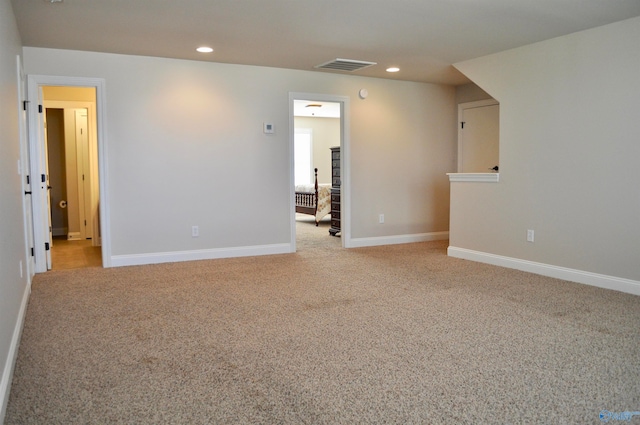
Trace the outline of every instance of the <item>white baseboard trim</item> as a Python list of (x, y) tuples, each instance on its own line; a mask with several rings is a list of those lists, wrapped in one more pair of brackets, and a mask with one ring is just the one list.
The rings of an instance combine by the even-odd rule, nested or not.
[(25, 288), (16, 323), (13, 333), (7, 359), (3, 368), (2, 376), (0, 382), (0, 424), (4, 423), (11, 385), (15, 364), (17, 357), (20, 342), (29, 298), (31, 290), (31, 280), (29, 277)]
[(67, 235), (67, 239), (70, 240), (82, 240), (83, 238), (81, 236), (80, 232), (69, 232)]
[(417, 234), (401, 235), (377, 237), (359, 238), (352, 238), (348, 248), (368, 247), (373, 246), (389, 245), (410, 243), (434, 241), (439, 240), (445, 240), (449, 238), (449, 231), (444, 231), (442, 232), (437, 232)]
[(127, 255), (117, 255), (111, 256), (111, 266), (114, 267), (151, 264), (216, 259), (239, 257), (269, 255), (289, 253), (293, 252), (291, 244), (281, 244), (254, 246), (186, 251), (137, 254)]
[(457, 258), (480, 262), (494, 265), (533, 273), (541, 275), (598, 287), (615, 290), (636, 295), (640, 295), (640, 281), (599, 274), (573, 269), (509, 257), (449, 246), (447, 252), (449, 256)]

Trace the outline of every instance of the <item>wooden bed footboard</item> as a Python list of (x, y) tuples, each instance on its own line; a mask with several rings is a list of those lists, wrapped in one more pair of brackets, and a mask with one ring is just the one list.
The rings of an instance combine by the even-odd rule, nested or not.
[(314, 169), (315, 177), (314, 192), (295, 192), (295, 209), (296, 213), (300, 213), (304, 214), (313, 215), (315, 219), (316, 225), (318, 227), (318, 222), (316, 216), (318, 204), (318, 169), (316, 168)]

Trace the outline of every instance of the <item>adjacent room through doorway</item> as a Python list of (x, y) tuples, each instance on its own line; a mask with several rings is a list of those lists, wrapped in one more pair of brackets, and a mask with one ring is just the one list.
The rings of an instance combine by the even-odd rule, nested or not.
[(341, 218), (340, 203), (340, 152), (342, 141), (341, 104), (338, 102), (322, 101), (311, 99), (294, 99), (294, 179), (296, 195), (296, 240), (299, 248), (322, 245), (340, 247), (340, 222)]
[(42, 90), (43, 98), (45, 131), (46, 167), (49, 178), (49, 209), (51, 236), (51, 269), (56, 270), (86, 267), (102, 267), (100, 240), (98, 205), (99, 201), (99, 179), (97, 171), (96, 108), (96, 89), (91, 87), (44, 86)]

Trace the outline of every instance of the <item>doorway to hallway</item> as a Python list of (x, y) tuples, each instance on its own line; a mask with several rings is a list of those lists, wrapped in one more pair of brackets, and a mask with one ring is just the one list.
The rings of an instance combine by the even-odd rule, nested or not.
[(70, 240), (65, 236), (54, 236), (52, 248), (52, 270), (63, 270), (92, 267), (102, 267), (101, 251), (101, 247), (92, 245), (91, 240)]
[[(102, 265), (109, 268), (110, 248), (106, 193), (106, 165), (103, 123), (105, 119), (104, 84), (103, 79), (38, 76), (28, 76), (28, 104), (33, 105), (29, 110), (28, 130), (29, 140), (28, 176), (33, 176), (32, 199), (33, 257), (35, 261), (35, 273), (61, 268), (52, 264), (57, 259), (62, 267), (69, 267), (72, 252), (77, 254), (73, 267)], [(66, 189), (57, 198), (52, 199), (53, 186), (48, 144), (49, 135), (46, 125), (47, 109), (59, 109), (73, 124), (62, 130), (58, 148), (58, 159), (63, 158), (63, 165), (58, 167), (58, 174), (65, 177), (55, 182), (56, 189)], [(53, 211), (61, 221), (56, 222), (54, 232)], [(59, 123), (58, 128), (66, 127), (64, 123)], [(56, 253), (56, 244), (62, 248)]]
[(49, 178), (49, 187), (51, 227), (51, 270), (59, 270), (72, 268), (102, 266), (99, 234), (95, 230), (99, 228), (98, 208), (99, 190), (97, 180), (95, 153), (97, 149), (95, 130), (95, 89), (84, 87), (58, 87), (44, 86), (43, 91), (47, 169)]

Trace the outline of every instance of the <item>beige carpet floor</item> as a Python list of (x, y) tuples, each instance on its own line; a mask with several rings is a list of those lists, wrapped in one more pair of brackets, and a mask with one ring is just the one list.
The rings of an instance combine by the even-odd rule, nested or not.
[(6, 424), (567, 424), (597, 424), (600, 412), (640, 411), (640, 297), (447, 257), (447, 241), (343, 250), (339, 238), (328, 237), (328, 226), (299, 222), (297, 254), (103, 269), (91, 268), (47, 272), (35, 277), (7, 411)]

